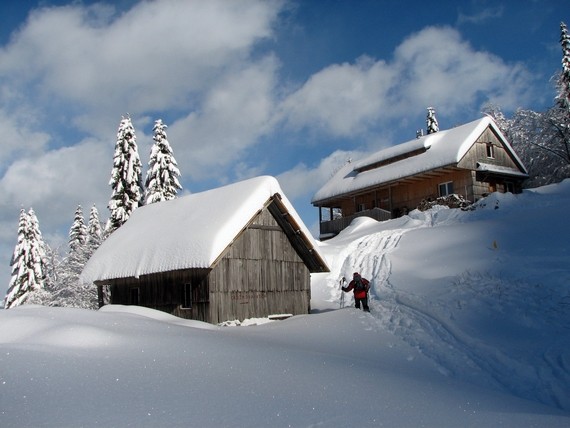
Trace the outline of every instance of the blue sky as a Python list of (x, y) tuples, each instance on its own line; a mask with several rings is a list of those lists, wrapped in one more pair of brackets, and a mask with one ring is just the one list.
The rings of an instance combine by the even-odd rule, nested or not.
[(81, 204), (86, 214), (95, 203), (103, 221), (108, 217), (109, 180), (117, 128), (122, 115), (132, 116), (143, 165), (148, 162), (153, 121), (160, 118), (168, 125), (168, 138), (180, 167), (185, 192), (197, 192), (261, 174), (274, 175), (310, 229), (317, 231), (318, 211), (309, 204), (312, 195), (344, 161), (414, 138), (416, 130), (425, 127), (426, 106), (434, 106), (441, 130), (479, 118), (484, 104), (492, 101), (508, 113), (519, 107), (541, 110), (552, 104), (554, 89), (550, 79), (560, 68), (559, 23), (570, 21), (567, 1), (357, 1), (346, 0), (294, 1), (230, 0), (142, 2), (127, 0), (106, 3), (40, 0), (4, 2), (0, 5), (0, 131), (2, 135), (0, 155), (0, 281), (8, 285), (10, 256), (15, 244), (20, 208), (35, 208), (44, 237), (52, 246), (65, 245), (76, 206)]

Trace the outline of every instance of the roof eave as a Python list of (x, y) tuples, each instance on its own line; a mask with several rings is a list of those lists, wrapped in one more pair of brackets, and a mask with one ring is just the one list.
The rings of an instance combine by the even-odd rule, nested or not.
[(454, 169), (465, 170), (465, 168), (460, 168), (456, 162), (439, 166), (433, 168), (415, 172), (414, 173), (384, 181), (381, 181), (374, 184), (353, 189), (349, 191), (317, 200), (311, 202), (314, 207), (326, 206), (325, 204), (344, 199), (353, 197), (370, 192), (375, 189), (391, 187), (406, 181), (410, 181), (413, 177), (417, 177), (442, 170)]

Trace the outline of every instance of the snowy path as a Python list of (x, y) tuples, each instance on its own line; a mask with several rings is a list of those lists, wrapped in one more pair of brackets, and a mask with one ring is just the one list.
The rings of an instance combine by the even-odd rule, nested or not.
[[(432, 360), (442, 375), (464, 380), (476, 385), (490, 388), (564, 409), (570, 408), (570, 403), (564, 392), (570, 382), (569, 367), (570, 354), (562, 350), (543, 350), (541, 368), (536, 368), (535, 359), (524, 360), (518, 353), (511, 356), (492, 344), (466, 333), (454, 319), (446, 304), (401, 289), (390, 282), (391, 268), (390, 253), (396, 249), (403, 235), (412, 229), (395, 229), (372, 234), (353, 241), (338, 251), (334, 266), (340, 266), (339, 272), (331, 272), (329, 282), (333, 285), (342, 274), (348, 278), (352, 271), (359, 271), (365, 277), (371, 279), (370, 307), (372, 316), (364, 318), (368, 329), (386, 330), (401, 338)], [(352, 306), (353, 302), (351, 295), (345, 295), (345, 306)], [(334, 298), (340, 298), (337, 281), (333, 294)]]

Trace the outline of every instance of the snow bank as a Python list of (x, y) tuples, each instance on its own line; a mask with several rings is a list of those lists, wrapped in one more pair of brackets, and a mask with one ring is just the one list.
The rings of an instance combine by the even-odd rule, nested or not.
[[(162, 320), (120, 312), (99, 312), (58, 308), (15, 309), (0, 312), (0, 323), (22, 333), (41, 324), (41, 332), (8, 337), (4, 328), (0, 333), (0, 360), (4, 369), (0, 376), (0, 423), (3, 427), (44, 426), (230, 427), (347, 426), (561, 426), (568, 421), (568, 414), (525, 400), (460, 382), (441, 374), (431, 360), (396, 336), (383, 329), (374, 316), (350, 309), (298, 317), (253, 327), (204, 329), (166, 323)], [(89, 346), (76, 346), (73, 341), (80, 341)], [(358, 405), (355, 397), (364, 397)]]
[[(114, 306), (98, 311), (27, 306), (0, 311), (0, 427), (43, 426), (134, 426), (267, 427), (312, 426), (335, 427), (357, 426), (518, 427), (566, 427), (570, 425), (570, 314), (569, 239), (570, 181), (516, 195), (491, 195), (468, 212), (440, 207), (381, 223), (361, 218), (341, 235), (319, 246), (331, 263), (332, 272), (312, 275), (314, 313), (249, 327), (228, 328), (186, 321), (143, 308)], [(372, 281), (371, 314), (348, 307), (339, 310), (339, 278), (358, 270)]]
[[(340, 297), (338, 278), (356, 270), (371, 279), (373, 289), (371, 305), (382, 326), (418, 348), (438, 364), (445, 375), (564, 409), (570, 409), (570, 320), (570, 281), (568, 241), (570, 237), (567, 219), (570, 208), (570, 179), (560, 184), (527, 191), (520, 195), (493, 194), (477, 203), (473, 212), (439, 207), (423, 212), (415, 211), (402, 218), (378, 224), (376, 229), (368, 222), (365, 233), (338, 237), (327, 242), (323, 249), (332, 259), (329, 265), (337, 267), (335, 276), (321, 276), (315, 279), (329, 291), (328, 303), (338, 304)], [(358, 232), (359, 224), (352, 229)]]

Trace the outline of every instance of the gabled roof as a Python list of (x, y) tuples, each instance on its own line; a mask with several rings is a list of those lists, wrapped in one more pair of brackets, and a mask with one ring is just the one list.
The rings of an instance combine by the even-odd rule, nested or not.
[(192, 268), (210, 268), (232, 242), (249, 224), (260, 211), (275, 201), (273, 212), (282, 214), (289, 228), (297, 235), (297, 242), (304, 246), (305, 254), (311, 254), (313, 266), (328, 270), (309, 231), (283, 193), (276, 179), (272, 177), (262, 176), (212, 190), (194, 194), (169, 201), (144, 206), (134, 211), (128, 221), (107, 238), (84, 267), (81, 277), (83, 283), (130, 277), (139, 277), (140, 275)]
[(485, 130), (489, 126), (500, 139), (513, 159), (526, 174), (526, 169), (494, 121), (490, 117), (486, 116), (472, 122), (450, 129), (426, 135), (404, 143), (381, 150), (357, 162), (350, 162), (344, 165), (312, 198), (313, 204), (342, 195), (377, 185), (391, 182), (435, 169), (457, 164), (465, 155)]

